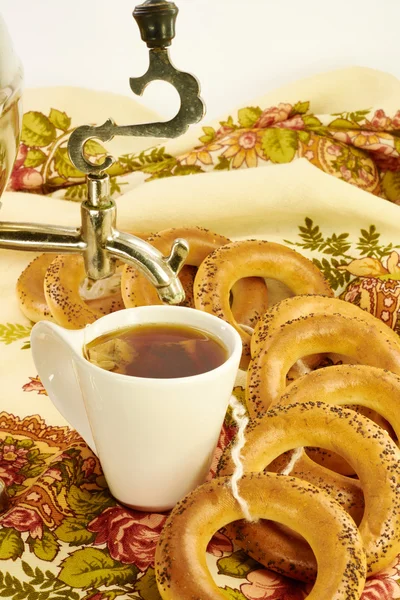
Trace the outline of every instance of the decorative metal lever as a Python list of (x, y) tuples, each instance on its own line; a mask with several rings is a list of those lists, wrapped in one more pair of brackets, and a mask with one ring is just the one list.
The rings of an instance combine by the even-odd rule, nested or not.
[(186, 132), (190, 124), (196, 123), (203, 117), (205, 108), (200, 96), (200, 88), (198, 80), (191, 74), (177, 70), (171, 62), (167, 48), (170, 44), (175, 34), (175, 22), (178, 10), (174, 3), (161, 0), (148, 0), (143, 4), (137, 7), (133, 14), (139, 26), (142, 38), (150, 48), (149, 53), (150, 62), (148, 70), (143, 76), (130, 79), (130, 86), (135, 95), (142, 95), (146, 87), (153, 81), (160, 80), (168, 82), (175, 87), (179, 94), (181, 104), (178, 112), (175, 117), (166, 122), (160, 122), (117, 126), (112, 119), (108, 119), (102, 126), (83, 126), (78, 128), (71, 134), (68, 146), (69, 155), (74, 165), (81, 171), (89, 175), (93, 175), (101, 173), (110, 167), (114, 160), (109, 154), (102, 163), (95, 165), (87, 160), (84, 155), (84, 144), (91, 139), (96, 138), (104, 142), (110, 141), (114, 136), (144, 136), (174, 138), (179, 136)]
[(189, 250), (187, 242), (180, 239), (174, 240), (169, 257), (165, 257), (151, 245), (132, 235), (116, 230), (116, 206), (109, 193), (109, 176), (103, 172), (113, 164), (113, 157), (107, 155), (102, 164), (93, 164), (84, 157), (84, 143), (93, 138), (106, 142), (119, 135), (128, 136), (145, 136), (174, 138), (184, 133), (190, 124), (198, 122), (204, 114), (204, 105), (200, 97), (199, 83), (194, 76), (177, 70), (171, 63), (167, 49), (175, 35), (175, 23), (178, 9), (174, 3), (166, 0), (148, 0), (135, 8), (133, 15), (139, 26), (142, 38), (149, 48), (150, 63), (147, 73), (141, 77), (129, 79), (133, 93), (140, 95), (151, 81), (163, 80), (173, 85), (179, 93), (181, 104), (177, 115), (169, 121), (144, 124), (118, 126), (110, 118), (101, 126), (80, 126), (71, 134), (68, 145), (69, 156), (76, 168), (87, 175), (88, 194), (81, 206), (81, 228), (36, 225), (29, 223), (12, 223), (0, 222), (0, 248), (67, 253), (78, 253), (83, 254), (87, 276), (94, 280), (101, 279), (113, 274), (116, 260), (121, 260), (142, 270), (157, 289), (161, 299), (172, 304), (181, 302), (184, 298), (184, 291), (177, 276), (185, 261)]

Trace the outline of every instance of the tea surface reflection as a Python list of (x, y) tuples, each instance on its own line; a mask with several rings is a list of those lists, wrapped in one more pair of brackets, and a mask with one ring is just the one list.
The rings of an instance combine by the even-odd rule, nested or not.
[(173, 324), (156, 324), (139, 325), (114, 331), (92, 341), (85, 348), (85, 356), (92, 364), (109, 371), (139, 377), (162, 379), (167, 379), (185, 377), (202, 374), (218, 367), (224, 363), (228, 356), (227, 350), (220, 340), (207, 332), (196, 328)]

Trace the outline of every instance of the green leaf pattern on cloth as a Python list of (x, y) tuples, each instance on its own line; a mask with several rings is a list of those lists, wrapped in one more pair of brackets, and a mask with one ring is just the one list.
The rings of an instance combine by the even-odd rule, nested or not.
[(39, 112), (32, 112), (34, 111), (24, 114), (22, 133), (21, 134), (21, 141), (28, 146), (33, 147), (45, 147), (55, 140), (56, 136), (56, 130), (53, 124), (48, 117)]
[[(108, 171), (112, 180), (112, 192), (115, 197), (135, 185), (136, 178), (146, 176), (146, 181), (167, 177), (200, 174), (213, 170), (217, 171), (287, 163), (302, 158), (327, 173), (390, 201), (400, 204), (400, 110), (389, 116), (381, 109), (366, 109), (329, 115), (315, 115), (309, 100), (300, 99), (295, 104), (283, 103), (270, 107), (251, 106), (240, 108), (235, 116), (230, 115), (216, 125), (204, 126), (198, 140), (200, 144), (175, 155), (168, 151), (168, 146), (162, 145), (134, 154), (120, 155)], [(19, 155), (9, 185), (9, 189), (50, 194), (61, 191), (63, 198), (80, 202), (85, 196), (84, 177), (70, 162), (67, 151), (68, 138), (76, 125), (67, 113), (52, 107), (47, 115), (33, 110), (24, 115)], [(85, 146), (85, 156), (94, 162), (102, 161), (107, 150), (95, 140), (89, 140)]]
[(24, 550), (24, 543), (19, 532), (11, 528), (3, 528), (0, 532), (0, 560), (15, 560), (21, 556)]
[(71, 119), (66, 113), (53, 108), (52, 108), (49, 115), (49, 121), (54, 125), (56, 129), (59, 129), (63, 131), (68, 131), (71, 125)]
[(158, 591), (155, 575), (154, 569), (151, 567), (149, 567), (144, 575), (139, 579), (135, 585), (135, 591), (137, 591), (142, 599), (143, 600), (161, 600), (161, 597)]
[(91, 544), (96, 536), (87, 529), (87, 519), (79, 517), (66, 517), (60, 525), (55, 531), (55, 533), (58, 539), (72, 546), (77, 546), (85, 544)]
[(124, 565), (112, 559), (106, 551), (88, 547), (74, 552), (61, 563), (61, 570), (59, 574), (59, 579), (63, 582), (72, 587), (87, 589), (93, 587), (117, 585), (122, 585), (135, 580), (138, 570), (134, 565)]
[(29, 544), (32, 551), (39, 559), (50, 562), (54, 560), (58, 553), (59, 545), (56, 538), (54, 534), (44, 528), (42, 536), (43, 537), (29, 540)]
[(229, 587), (224, 587), (226, 588), (222, 588), (222, 591), (228, 600), (247, 600), (246, 596), (240, 591)]
[(24, 339), (30, 336), (31, 326), (27, 326), (19, 324), (8, 323), (0, 325), (0, 343), (3, 343), (7, 345), (19, 340)]
[(298, 145), (298, 138), (296, 132), (288, 129), (269, 129), (264, 132), (262, 139), (262, 146), (265, 157), (270, 159), (274, 163), (286, 163), (292, 161), (296, 153)]
[(217, 563), (218, 569), (218, 573), (237, 578), (244, 578), (252, 571), (260, 567), (259, 563), (251, 558), (242, 550), (238, 550), (230, 555), (230, 556), (219, 559)]

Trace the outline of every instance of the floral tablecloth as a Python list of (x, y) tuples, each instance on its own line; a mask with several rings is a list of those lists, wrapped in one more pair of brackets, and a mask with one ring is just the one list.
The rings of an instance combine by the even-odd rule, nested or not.
[[(108, 147), (119, 158), (111, 169), (113, 196), (117, 198), (120, 228), (153, 231), (173, 225), (203, 225), (234, 238), (255, 237), (286, 243), (312, 259), (324, 273), (337, 295), (372, 312), (397, 331), (400, 327), (400, 237), (398, 226), (400, 195), (400, 110), (390, 98), (399, 97), (400, 83), (393, 80), (377, 105), (376, 86), (389, 85), (385, 75), (365, 70), (350, 70), (289, 87), (279, 101), (268, 97), (187, 134), (182, 139), (148, 148), (143, 140), (118, 140)], [(159, 600), (154, 577), (154, 549), (167, 515), (141, 513), (123, 508), (110, 496), (98, 460), (75, 431), (70, 429), (51, 403), (35, 371), (29, 349), (30, 324), (20, 313), (14, 293), (16, 278), (31, 258), (30, 254), (1, 251), (0, 309), (1, 412), (0, 417), (0, 476), (6, 482), (10, 496), (10, 508), (0, 516), (0, 596), (18, 600), (84, 600), (126, 599)], [(110, 115), (123, 124), (154, 117), (128, 99), (81, 90), (28, 90), (19, 156), (1, 209), (2, 219), (78, 224), (78, 202), (85, 194), (84, 180), (69, 161), (65, 145), (71, 130), (80, 123), (102, 122)], [(294, 582), (268, 571), (234, 547), (224, 532), (218, 532), (208, 546), (208, 564), (229, 600), (278, 599), (295, 600), (306, 597), (311, 585)], [(400, 598), (399, 575), (399, 561), (367, 583), (362, 600)], [(230, 417), (226, 418), (210, 475), (214, 472), (220, 453), (236, 431)], [(326, 97), (328, 86), (341, 91), (348, 80), (357, 81), (360, 97)], [(100, 161), (106, 150), (94, 141), (87, 152)], [(239, 377), (234, 393), (241, 402), (244, 391)]]
[[(217, 123), (202, 127), (200, 135), (184, 136), (186, 147), (189, 141), (192, 147), (182, 152), (182, 141), (169, 143), (146, 148), (141, 151), (122, 154), (110, 169), (112, 195), (116, 197), (127, 192), (140, 182), (169, 177), (286, 164), (302, 157), (325, 172), (395, 203), (400, 203), (400, 109), (387, 115), (383, 108), (369, 107), (329, 114), (316, 114), (310, 99), (302, 98), (295, 103), (281, 102), (274, 106), (245, 106)], [(70, 162), (66, 146), (70, 134), (76, 125), (72, 120), (70, 112), (63, 110), (64, 106), (51, 106), (49, 110), (33, 110), (25, 112), (18, 157), (7, 189), (15, 191), (31, 191), (43, 194), (54, 194), (67, 200), (82, 201), (86, 191), (83, 175)], [(89, 158), (102, 162), (107, 150), (93, 139), (84, 146)], [(145, 176), (139, 179), (133, 175), (139, 173)]]

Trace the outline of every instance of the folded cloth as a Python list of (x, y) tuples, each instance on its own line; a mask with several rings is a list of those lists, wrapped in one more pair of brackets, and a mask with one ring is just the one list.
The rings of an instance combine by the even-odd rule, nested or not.
[[(390, 300), (390, 325), (397, 330), (400, 303), (398, 209), (392, 202), (400, 202), (399, 146), (400, 124), (400, 82), (391, 76), (367, 69), (348, 69), (305, 80), (278, 90), (216, 121), (190, 131), (180, 139), (159, 144), (159, 140), (116, 138), (106, 148), (118, 159), (110, 170), (113, 196), (117, 199), (119, 228), (128, 230), (153, 231), (176, 225), (201, 225), (236, 239), (247, 237), (263, 238), (288, 244), (311, 258), (322, 269), (337, 294), (351, 301), (366, 302), (365, 308), (386, 320), (381, 299)], [(157, 600), (154, 578), (154, 549), (166, 515), (138, 513), (117, 504), (108, 492), (98, 460), (52, 406), (35, 371), (29, 348), (30, 323), (20, 313), (15, 296), (15, 280), (32, 256), (26, 252), (0, 251), (0, 361), (1, 367), (0, 476), (6, 482), (11, 498), (11, 509), (0, 516), (0, 597), (102, 600), (109, 598)], [(70, 132), (79, 124), (104, 122), (110, 116), (121, 124), (153, 120), (157, 117), (129, 98), (71, 88), (27, 90), (24, 101), (25, 113), (19, 154), (1, 210), (2, 219), (73, 225), (79, 224), (79, 202), (85, 195), (84, 179), (69, 161), (66, 146)], [(308, 588), (272, 573), (235, 551), (229, 538), (220, 532), (208, 546), (211, 569), (228, 598), (303, 598)], [(398, 598), (398, 561), (389, 569), (367, 581), (367, 597)], [(223, 428), (211, 471), (236, 430), (229, 417)], [(92, 159), (102, 161), (106, 151), (100, 143), (89, 142), (87, 150)], [(243, 389), (238, 381), (234, 396), (243, 402)], [(225, 575), (219, 580), (217, 570)], [(177, 177), (192, 174), (199, 177)]]
[[(113, 196), (117, 196), (127, 192), (141, 182), (168, 177), (287, 164), (302, 157), (323, 171), (364, 190), (396, 203), (400, 202), (400, 108), (386, 98), (382, 104), (374, 104), (376, 88), (382, 89), (384, 82), (392, 88), (399, 85), (395, 79), (367, 69), (348, 69), (309, 80), (309, 86), (301, 82), (281, 91), (283, 101), (270, 105), (269, 95), (250, 106), (243, 107), (219, 121), (190, 132), (177, 141), (151, 147), (151, 141), (142, 139), (118, 141), (115, 146), (118, 159), (110, 169)], [(83, 175), (71, 164), (66, 149), (69, 134), (81, 120), (97, 121), (101, 113), (94, 109), (95, 102), (90, 102), (91, 92), (76, 91), (55, 89), (27, 93), (25, 101), (27, 109), (24, 118), (19, 154), (9, 185), (9, 190), (55, 194), (65, 199), (81, 200), (85, 192)], [(108, 109), (117, 112), (113, 115), (121, 124), (130, 119), (129, 99), (122, 100), (109, 94), (104, 99)], [(86, 144), (86, 151), (92, 160), (101, 162), (107, 150), (94, 140)], [(325, 89), (325, 103), (312, 97), (313, 87), (328, 83), (330, 90)], [(348, 87), (351, 82), (349, 93), (352, 97), (339, 104), (335, 90)], [(155, 119), (144, 108), (140, 120)], [(83, 115), (83, 106), (88, 110), (87, 117)], [(371, 88), (372, 95), (367, 93), (367, 87)]]

